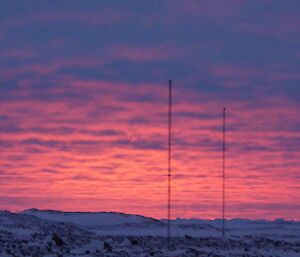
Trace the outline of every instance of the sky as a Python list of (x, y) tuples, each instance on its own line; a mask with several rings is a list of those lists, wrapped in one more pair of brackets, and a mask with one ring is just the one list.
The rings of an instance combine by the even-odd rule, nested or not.
[(137, 1), (29, 0), (25, 1), (3, 0), (0, 4), (0, 209), (15, 211), (31, 208), (52, 209), (71, 211), (114, 211), (139, 214), (159, 218), (166, 218), (167, 195), (168, 79), (173, 80), (172, 218), (222, 218), (222, 109), (226, 106), (226, 151), (226, 218), (272, 219), (279, 218), (300, 220), (300, 61), (300, 0), (207, 0)]

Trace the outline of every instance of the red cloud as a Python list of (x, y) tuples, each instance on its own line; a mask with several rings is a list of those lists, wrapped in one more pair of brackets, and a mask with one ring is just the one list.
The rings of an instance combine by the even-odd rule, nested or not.
[[(4, 208), (19, 209), (33, 207), (75, 210), (85, 202), (85, 210), (114, 210), (162, 217), (166, 214), (164, 209), (166, 182), (167, 91), (166, 85), (144, 84), (136, 85), (110, 82), (75, 80), (69, 80), (70, 87), (58, 91), (54, 88), (48, 90), (48, 94), (56, 94), (56, 100), (48, 101), (40, 100), (31, 87), (22, 90), (26, 98), (8, 102), (1, 104), (0, 116), (7, 116), (7, 130), (1, 132), (1, 138), (6, 140), (6, 146), (1, 155), (3, 181), (1, 194)], [(300, 136), (298, 132), (289, 130), (288, 124), (292, 124), (297, 115), (297, 107), (281, 98), (281, 106), (274, 105), (280, 101), (271, 98), (266, 100), (257, 108), (253, 105), (250, 112), (248, 102), (237, 102), (228, 104), (228, 126), (227, 195), (229, 203), (228, 217), (238, 217), (259, 218), (266, 214), (267, 210), (258, 207), (255, 213), (245, 211), (249, 201), (259, 207), (261, 201), (273, 204), (286, 201), (284, 196), (289, 192), (297, 192), (296, 178), (299, 165), (299, 148), (295, 145), (292, 153), (283, 142), (297, 140)], [(175, 216), (215, 218), (220, 216), (221, 178), (221, 146), (219, 141), (221, 124), (221, 104), (193, 91), (174, 88), (174, 117), (173, 186), (174, 212)], [(267, 217), (281, 216), (287, 218), (297, 218), (297, 209), (282, 215), (277, 209)], [(53, 199), (69, 199), (67, 206)], [(282, 183), (282, 175), (285, 174), (285, 184), (294, 189), (289, 190)], [(297, 200), (296, 193), (288, 202), (293, 205)], [(67, 92), (75, 94), (72, 99), (63, 97)], [(15, 124), (16, 129), (12, 130), (12, 121), (19, 121)], [(77, 101), (82, 96), (86, 97), (83, 102)], [(274, 199), (273, 194), (282, 196)], [(284, 116), (285, 125), (281, 123)], [(20, 196), (23, 200), (20, 205)]]

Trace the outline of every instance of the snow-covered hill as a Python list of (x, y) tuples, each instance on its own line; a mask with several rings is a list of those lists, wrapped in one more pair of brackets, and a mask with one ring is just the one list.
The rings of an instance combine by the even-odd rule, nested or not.
[[(130, 235), (135, 236), (139, 235), (164, 236), (166, 233), (166, 220), (158, 220), (151, 218), (138, 215), (110, 212), (67, 212), (48, 210), (29, 209), (21, 212), (20, 214), (26, 215), (48, 221), (62, 222), (74, 225), (91, 232), (100, 235)], [(234, 219), (226, 221), (226, 228), (228, 236), (238, 236), (255, 235), (266, 236), (279, 239), (282, 238), (294, 240), (298, 238), (300, 229), (300, 222), (288, 221), (280, 219), (274, 221), (258, 220)], [(182, 237), (188, 235), (195, 237), (208, 236), (221, 237), (221, 231), (222, 221), (218, 219), (214, 220), (186, 219), (178, 219), (172, 220), (172, 232), (174, 236)]]
[(172, 239), (170, 253), (167, 248), (166, 229), (166, 221), (149, 218), (137, 215), (131, 215), (119, 213), (105, 212), (90, 213), (86, 212), (67, 212), (31, 209), (18, 213), (14, 213), (6, 211), (0, 211), (0, 257), (13, 256), (120, 256), (140, 257), (155, 256), (261, 256), (300, 257), (300, 222), (279, 220), (273, 221), (254, 221), (238, 219), (227, 221), (227, 237), (223, 239), (220, 232), (221, 220), (176, 219), (172, 221)]
[(47, 210), (30, 209), (22, 212), (21, 213), (45, 220), (60, 222), (70, 223), (78, 226), (94, 233), (101, 235), (134, 235), (157, 234), (158, 229), (159, 230), (166, 225), (161, 221), (139, 215), (130, 215), (122, 213), (108, 212), (63, 212), (59, 211)]

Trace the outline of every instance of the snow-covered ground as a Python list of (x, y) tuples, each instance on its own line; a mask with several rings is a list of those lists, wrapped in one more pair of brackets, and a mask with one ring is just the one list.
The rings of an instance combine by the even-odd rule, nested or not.
[(131, 215), (119, 213), (101, 212), (94, 213), (49, 211), (43, 211), (35, 209), (31, 209), (18, 213), (14, 213), (6, 211), (0, 211), (0, 257), (13, 256), (46, 256), (62, 256), (66, 257), (73, 256), (126, 256), (131, 257), (162, 256), (185, 256), (189, 257), (196, 256), (222, 256), (288, 257), (300, 257), (300, 222), (277, 220), (272, 222), (262, 220), (254, 221), (237, 219), (226, 221), (227, 234), (224, 240), (221, 235), (221, 220), (176, 219), (172, 221), (171, 233), (173, 234), (169, 251), (166, 235), (166, 221), (154, 219), (137, 215)]

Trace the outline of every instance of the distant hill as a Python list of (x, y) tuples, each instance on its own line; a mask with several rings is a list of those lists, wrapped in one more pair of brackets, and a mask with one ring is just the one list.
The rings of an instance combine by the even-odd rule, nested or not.
[[(14, 213), (6, 211), (0, 212), (0, 226), (8, 225), (18, 227), (20, 231), (31, 230), (52, 226), (68, 226), (73, 229), (78, 231), (97, 234), (98, 235), (139, 235), (166, 236), (166, 225), (167, 221), (163, 219), (159, 220), (139, 215), (128, 214), (113, 212), (67, 212), (52, 210), (27, 209), (19, 213)], [(232, 236), (249, 235), (266, 235), (276, 237), (286, 234), (292, 237), (297, 235), (300, 228), (300, 222), (287, 221), (280, 219), (273, 221), (239, 219), (226, 220), (227, 234)], [(173, 236), (183, 236), (187, 235), (194, 236), (208, 236), (221, 237), (221, 219), (212, 220), (190, 219), (182, 219), (178, 218), (171, 221)]]
[(123, 227), (147, 227), (164, 226), (163, 222), (155, 219), (146, 217), (139, 215), (126, 214), (122, 213), (112, 212), (64, 212), (60, 211), (48, 210), (29, 209), (21, 212), (21, 214), (25, 214), (36, 217), (41, 219), (54, 221), (71, 223), (88, 228), (92, 228)]

